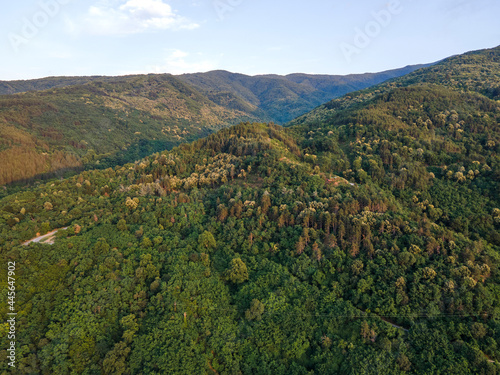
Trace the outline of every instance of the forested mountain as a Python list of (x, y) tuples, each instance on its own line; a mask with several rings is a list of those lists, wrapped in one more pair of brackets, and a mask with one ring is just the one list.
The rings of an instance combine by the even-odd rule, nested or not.
[[(277, 123), (285, 123), (336, 97), (378, 84), (384, 81), (402, 76), (428, 65), (414, 65), (378, 73), (354, 74), (342, 76), (338, 75), (291, 74), (286, 76), (274, 75), (263, 75), (251, 76), (223, 71), (213, 71), (205, 73), (187, 74), (175, 76), (186, 83), (192, 85), (210, 95), (210, 99), (223, 106), (242, 110), (249, 113), (255, 113), (263, 120), (273, 121)], [(9, 81), (0, 81), (0, 95), (6, 95), (32, 91), (38, 91), (84, 84), (97, 81), (114, 82), (120, 77), (90, 76), (88, 77), (49, 77), (40, 79)], [(285, 106), (281, 108), (278, 103)]]
[(354, 92), (341, 98), (335, 99), (292, 121), (289, 125), (315, 121), (315, 117), (335, 116), (336, 110), (357, 106), (361, 103), (367, 104), (370, 100), (382, 93), (387, 93), (396, 88), (419, 87), (428, 86), (451, 89), (456, 92), (460, 92), (474, 95), (479, 94), (493, 100), (500, 100), (500, 47), (491, 49), (474, 51), (462, 55), (450, 57), (435, 65), (416, 71), (394, 80), (358, 92)]
[(94, 76), (87, 77), (48, 77), (39, 79), (6, 81), (0, 81), (0, 95), (7, 95), (31, 91), (39, 91), (76, 85), (80, 85), (92, 82), (98, 80), (112, 80), (114, 77)]
[[(396, 80), (334, 100), (295, 120), (290, 123), (306, 151), (315, 154), (331, 165), (333, 171), (361, 182), (370, 179), (395, 188), (404, 188), (409, 184), (413, 186), (427, 185), (430, 178), (443, 177), (434, 182), (427, 197), (432, 205), (442, 199), (449, 209), (446, 224), (465, 233), (479, 232), (491, 242), (500, 245), (500, 235), (492, 229), (480, 229), (489, 224), (483, 215), (485, 208), (492, 210), (500, 205), (498, 192), (500, 188), (500, 139), (498, 91), (500, 87), (500, 47), (493, 49), (473, 52), (448, 59), (437, 65), (418, 71)], [(482, 205), (465, 205), (467, 198), (475, 194), (482, 199)], [(483, 172), (490, 177), (482, 179)]]
[(246, 102), (255, 107), (255, 111), (251, 112), (263, 120), (270, 121), (280, 124), (286, 123), (297, 117), (330, 100), (348, 93), (375, 85), (390, 79), (402, 76), (428, 65), (416, 65), (403, 68), (377, 73), (356, 74), (343, 76), (334, 75), (291, 74), (286, 76), (274, 75), (265, 75), (251, 76), (223, 71), (215, 71), (204, 73), (188, 74), (177, 76), (181, 79), (206, 93), (209, 98), (220, 105), (225, 106), (229, 103), (234, 103), (236, 109), (240, 109), (241, 102)]
[[(500, 48), (455, 57), (402, 79), (335, 100), (294, 122), (290, 129), (271, 124), (244, 123), (124, 166), (92, 171), (17, 193), (0, 200), (1, 263), (16, 262), (17, 355), (16, 373), (69, 374), (165, 374), (497, 374), (500, 369), (500, 213), (499, 180), (500, 105), (495, 96)], [(66, 227), (55, 235), (54, 244), (22, 243), (39, 234)], [(6, 296), (8, 285), (3, 276), (0, 285)], [(4, 350), (0, 370), (8, 370)], [(11, 301), (0, 310), (5, 317)], [(2, 335), (2, 349), (8, 340)]]
[(176, 77), (168, 74), (140, 76), (110, 77), (53, 77), (37, 80), (0, 82), (0, 93), (17, 95), (0, 96), (0, 185), (16, 181), (30, 179), (44, 175), (62, 174), (67, 170), (103, 166), (110, 166), (133, 161), (157, 151), (207, 135), (216, 130), (245, 120), (258, 121), (287, 121), (341, 94), (371, 85), (416, 69), (416, 66), (382, 73), (347, 76), (327, 76), (293, 75), (285, 77), (253, 77), (225, 72), (214, 72)]
[(0, 97), (0, 185), (52, 172), (60, 172), (66, 169), (97, 165), (113, 166), (120, 163), (133, 161), (150, 154), (209, 134), (223, 127), (245, 120), (257, 118), (243, 111), (219, 106), (191, 87), (170, 75), (149, 75), (99, 79), (85, 84), (5, 96)]

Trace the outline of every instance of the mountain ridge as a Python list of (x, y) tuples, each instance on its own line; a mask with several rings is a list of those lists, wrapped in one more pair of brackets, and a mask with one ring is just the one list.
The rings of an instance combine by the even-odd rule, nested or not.
[[(328, 82), (321, 84), (322, 77), (292, 75), (288, 78), (254, 77), (222, 71), (216, 71), (194, 75), (175, 76), (170, 74), (132, 75), (116, 77), (91, 76), (87, 77), (55, 77), (38, 80), (0, 82), (0, 92), (13, 92), (21, 90), (35, 90), (0, 96), (0, 155), (4, 161), (0, 168), (0, 184), (31, 179), (44, 174), (51, 175), (73, 169), (111, 166), (133, 160), (162, 149), (206, 135), (223, 127), (243, 121), (284, 121), (306, 112), (334, 96), (334, 91), (349, 91), (352, 87), (346, 84), (345, 79), (331, 78)], [(356, 78), (363, 87), (381, 79), (406, 72), (407, 67), (399, 70)], [(312, 86), (330, 87), (330, 92), (318, 90)], [(308, 84), (293, 82), (307, 78)]]
[[(211, 97), (216, 104), (223, 104), (227, 105), (228, 101), (234, 106), (248, 111), (252, 115), (258, 116), (260, 120), (271, 121), (281, 124), (285, 123), (323, 103), (336, 97), (403, 75), (431, 64), (408, 65), (399, 69), (393, 69), (377, 73), (372, 73), (341, 75), (314, 74), (294, 73), (286, 75), (267, 74), (254, 76), (222, 70), (216, 70), (203, 73), (172, 75), (195, 87)], [(76, 85), (83, 85), (98, 81), (107, 82), (119, 81), (122, 77), (158, 77), (167, 76), (172, 74), (157, 74), (114, 76), (89, 76), (47, 77), (39, 79), (0, 81), (0, 95), (8, 95), (25, 92), (47, 90)], [(281, 107), (275, 105), (275, 101), (280, 101)]]
[(266, 115), (264, 119), (273, 121), (279, 124), (284, 124), (296, 117), (335, 97), (341, 96), (349, 92), (358, 90), (397, 77), (433, 64), (422, 64), (376, 73), (341, 75), (310, 74), (296, 73), (285, 75), (272, 74), (251, 76), (239, 73), (233, 73), (223, 70), (217, 70), (204, 73), (184, 74), (177, 76), (206, 93), (212, 91), (227, 92), (240, 97), (254, 105), (258, 106)]

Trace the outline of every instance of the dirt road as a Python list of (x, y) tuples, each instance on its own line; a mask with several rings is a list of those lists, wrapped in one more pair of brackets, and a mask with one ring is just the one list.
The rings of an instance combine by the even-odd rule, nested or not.
[(27, 241), (22, 244), (26, 246), (33, 242), (38, 243), (50, 244), (50, 245), (54, 244), (55, 236), (56, 233), (61, 230), (65, 230), (69, 228), (68, 227), (62, 228), (54, 230), (44, 235), (39, 236)]

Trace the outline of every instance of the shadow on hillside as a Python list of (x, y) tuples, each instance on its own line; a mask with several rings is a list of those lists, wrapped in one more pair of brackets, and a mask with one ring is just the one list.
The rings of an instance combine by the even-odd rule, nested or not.
[(100, 159), (93, 163), (79, 167), (65, 168), (50, 172), (36, 175), (30, 178), (15, 181), (0, 188), (0, 199), (6, 196), (17, 192), (28, 187), (31, 187), (39, 183), (44, 183), (54, 179), (61, 179), (71, 177), (86, 170), (105, 169), (123, 165), (134, 162), (155, 153), (170, 150), (184, 142), (178, 142), (154, 140), (147, 140), (143, 139), (132, 145), (125, 150), (121, 150), (111, 156)]

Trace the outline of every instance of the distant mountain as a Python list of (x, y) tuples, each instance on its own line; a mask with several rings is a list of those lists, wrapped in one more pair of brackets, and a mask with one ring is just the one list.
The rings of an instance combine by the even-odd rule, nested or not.
[[(209, 134), (218, 129), (243, 121), (258, 119), (239, 109), (229, 109), (216, 104), (190, 86), (170, 75), (149, 75), (108, 78), (90, 78), (86, 83), (0, 97), (0, 184), (32, 178), (38, 175), (86, 166), (114, 166)], [(25, 87), (38, 87), (86, 81), (84, 78), (63, 78), (37, 84), (33, 83)]]
[(0, 185), (69, 169), (122, 164), (178, 144), (204, 136), (223, 127), (243, 121), (270, 121), (284, 123), (335, 97), (356, 89), (363, 88), (414, 70), (421, 66), (413, 66), (381, 73), (345, 76), (334, 76), (295, 74), (287, 76), (249, 76), (222, 71), (176, 76), (167, 74), (115, 77), (52, 77), (36, 80), (0, 82), (0, 103), (0, 156), (2, 160), (0, 167)]
[[(328, 75), (292, 74), (284, 76), (276, 75), (264, 75), (250, 76), (221, 70), (212, 72), (179, 75), (175, 77), (197, 89), (215, 103), (223, 107), (244, 112), (263, 121), (273, 121), (279, 124), (285, 123), (332, 99), (353, 91), (360, 90), (391, 79), (405, 75), (423, 67), (430, 66), (429, 65), (414, 65), (378, 73), (373, 73), (346, 75)], [(32, 91), (37, 91), (91, 83), (96, 81), (110, 83), (116, 82), (119, 77), (88, 76), (90, 77), (51, 77), (32, 80), (0, 81), (0, 95), (13, 94)], [(149, 78), (157, 75), (148, 75)]]
[(94, 76), (87, 77), (50, 77), (38, 79), (28, 80), (0, 81), (0, 95), (6, 95), (32, 91), (38, 91), (75, 85), (85, 84), (91, 82), (98, 80), (112, 80), (112, 77)]
[(226, 103), (218, 101), (218, 97), (222, 95), (226, 101), (229, 97), (231, 103), (239, 103), (246, 102), (255, 108), (251, 113), (267, 121), (283, 124), (332, 99), (354, 91), (366, 88), (393, 78), (399, 77), (417, 70), (430, 65), (418, 65), (377, 73), (356, 74), (343, 76), (337, 75), (326, 75), (292, 74), (284, 76), (276, 75), (265, 75), (251, 76), (223, 71), (213, 71), (205, 73), (187, 74), (178, 76), (178, 78), (192, 85), (222, 106)]
[[(359, 90), (359, 86), (365, 86), (364, 88), (375, 85), (384, 81), (403, 76), (408, 74), (416, 70), (433, 65), (434, 64), (422, 64), (420, 65), (413, 65), (402, 68), (376, 73), (355, 74), (347, 75), (323, 75), (301, 74), (299, 73), (287, 75), (282, 77), (290, 81), (311, 87), (334, 96), (340, 96), (352, 91)], [(265, 75), (262, 77), (281, 77), (273, 75)]]

